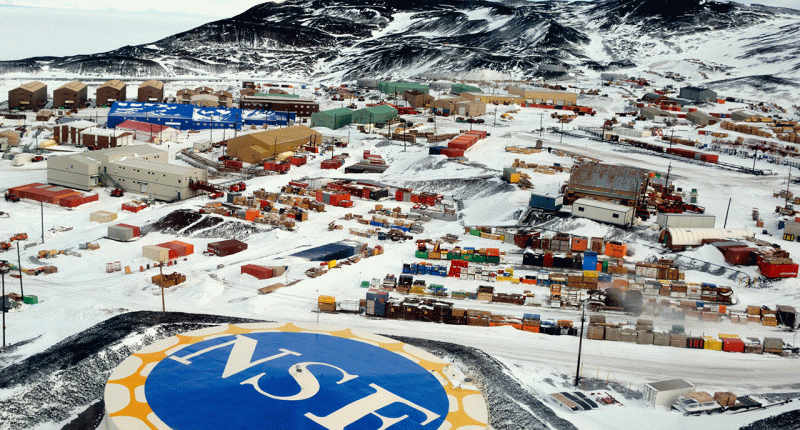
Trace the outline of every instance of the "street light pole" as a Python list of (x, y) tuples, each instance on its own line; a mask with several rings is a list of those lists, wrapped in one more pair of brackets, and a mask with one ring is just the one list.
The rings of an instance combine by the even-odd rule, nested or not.
[(5, 320), (6, 308), (6, 304), (7, 300), (5, 292), (5, 285), (4, 280), (5, 274), (9, 271), (9, 267), (4, 263), (0, 263), (0, 277), (2, 277), (2, 330), (2, 337), (3, 347), (7, 346), (6, 345), (5, 329), (6, 327)]
[(580, 375), (580, 364), (582, 348), (582, 343), (584, 326), (585, 318), (585, 306), (586, 304), (584, 300), (581, 305), (582, 305), (581, 324), (581, 328), (579, 338), (579, 345), (577, 362), (577, 366), (575, 380), (575, 386), (577, 387), (579, 383)]
[(20, 254), (19, 241), (17, 241), (18, 261), (19, 276), (20, 282), (20, 294), (23, 298), (23, 300), (25, 296), (24, 293), (22, 277), (21, 261)]

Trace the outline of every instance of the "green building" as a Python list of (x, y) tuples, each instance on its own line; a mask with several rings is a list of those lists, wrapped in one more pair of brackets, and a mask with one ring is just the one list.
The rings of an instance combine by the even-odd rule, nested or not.
[(349, 108), (340, 108), (329, 110), (316, 112), (311, 114), (311, 127), (326, 127), (333, 130), (338, 129), (353, 123), (354, 114)]
[(453, 94), (459, 94), (463, 92), (478, 92), (478, 93), (482, 92), (480, 88), (464, 84), (453, 84), (451, 87), (451, 91), (449, 91)]
[(379, 105), (373, 107), (365, 108), (355, 111), (352, 115), (352, 122), (360, 124), (381, 123), (385, 123), (389, 120), (398, 117), (398, 110), (388, 105)]
[(429, 87), (426, 85), (413, 83), (399, 82), (384, 82), (379, 82), (378, 89), (385, 94), (397, 94), (399, 95), (409, 90), (417, 90), (426, 94), (429, 94)]

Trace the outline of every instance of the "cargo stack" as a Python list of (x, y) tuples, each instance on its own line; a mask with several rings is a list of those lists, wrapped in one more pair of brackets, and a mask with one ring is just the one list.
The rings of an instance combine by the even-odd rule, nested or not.
[(239, 273), (244, 274), (248, 274), (255, 277), (260, 280), (269, 279), (275, 277), (281, 276), (285, 273), (286, 267), (284, 266), (262, 266), (250, 264), (242, 265)]
[(374, 316), (386, 316), (386, 311), (388, 296), (387, 292), (374, 289), (370, 289), (366, 295), (366, 314)]
[(320, 312), (331, 312), (331, 313), (336, 311), (336, 304), (335, 297), (331, 296), (321, 295), (318, 298), (318, 308)]
[(140, 229), (139, 227), (126, 224), (116, 224), (108, 227), (108, 231), (107, 235), (109, 239), (120, 241), (131, 241), (136, 239), (140, 237)]

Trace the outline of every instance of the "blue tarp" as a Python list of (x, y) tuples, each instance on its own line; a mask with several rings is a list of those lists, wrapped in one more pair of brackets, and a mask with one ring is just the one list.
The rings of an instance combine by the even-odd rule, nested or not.
[(242, 124), (251, 125), (288, 125), (288, 122), (296, 120), (296, 112), (280, 112), (249, 110), (243, 110), (235, 108), (216, 108), (200, 107), (184, 104), (125, 102), (114, 102), (108, 114), (107, 126), (113, 128), (127, 120), (132, 120), (154, 124), (164, 125), (183, 130), (190, 130), (234, 128), (241, 129)]
[(305, 258), (311, 261), (327, 261), (344, 259), (355, 255), (354, 247), (339, 243), (332, 243), (312, 248), (293, 254), (293, 256)]

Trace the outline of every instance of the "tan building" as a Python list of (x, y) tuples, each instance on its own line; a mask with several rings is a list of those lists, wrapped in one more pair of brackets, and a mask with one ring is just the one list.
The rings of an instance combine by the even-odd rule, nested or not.
[(470, 101), (460, 97), (446, 97), (433, 101), (431, 104), (431, 109), (438, 112), (450, 115), (467, 116), (471, 117), (485, 115), (486, 111), (486, 103), (479, 101)]
[(53, 139), (59, 144), (72, 144), (76, 145), (80, 144), (80, 136), (81, 132), (97, 127), (97, 124), (93, 122), (84, 120), (80, 120), (56, 125), (53, 129)]
[(528, 103), (542, 104), (564, 106), (573, 106), (577, 105), (577, 93), (566, 91), (556, 90), (540, 87), (532, 87), (510, 86), (507, 89), (508, 93), (522, 97)]
[(196, 106), (203, 107), (207, 107), (214, 108), (218, 106), (219, 102), (218, 97), (212, 94), (205, 93), (202, 93), (191, 96), (191, 104)]
[(164, 97), (164, 83), (156, 80), (149, 80), (142, 83), (139, 87), (137, 100), (140, 102), (150, 102), (159, 103), (163, 101)]
[(213, 93), (217, 98), (219, 107), (224, 107), (231, 108), (233, 105), (233, 95), (229, 92), (220, 90)]
[(99, 86), (96, 92), (96, 106), (109, 106), (116, 101), (126, 101), (127, 97), (127, 87), (125, 83), (119, 80), (110, 80)]
[(65, 108), (69, 109), (86, 107), (86, 103), (88, 98), (87, 91), (87, 85), (79, 81), (73, 81), (54, 90), (53, 95), (53, 108)]
[(459, 96), (468, 101), (477, 101), (489, 104), (498, 104), (502, 105), (519, 104), (524, 103), (525, 99), (518, 95), (502, 94), (489, 94), (483, 93), (463, 92)]
[(239, 136), (227, 141), (228, 154), (244, 162), (255, 164), (286, 151), (295, 151), (301, 146), (308, 144), (319, 144), (322, 138), (321, 134), (308, 127), (302, 125), (265, 131)]
[(403, 98), (408, 101), (410, 105), (416, 108), (423, 108), (427, 105), (434, 101), (433, 97), (427, 94), (417, 90), (410, 90), (403, 93)]
[(25, 84), (8, 92), (8, 101), (9, 109), (41, 109), (47, 102), (47, 86), (43, 83), (37, 81), (33, 81)]
[(0, 138), (6, 138), (9, 146), (17, 146), (19, 142), (20, 138), (20, 132), (12, 129), (5, 130), (0, 130)]
[(183, 104), (191, 104), (192, 96), (197, 95), (197, 92), (194, 90), (186, 88), (188, 89), (182, 89), (177, 92), (176, 97), (176, 103)]
[(192, 190), (191, 183), (195, 181), (207, 181), (207, 170), (169, 164), (169, 152), (147, 145), (127, 145), (113, 148), (68, 155), (47, 158), (47, 179), (49, 184), (65, 186), (88, 191), (104, 182), (108, 185), (120, 186), (127, 191), (148, 195), (160, 200), (171, 201), (186, 199), (196, 196), (200, 191)]

